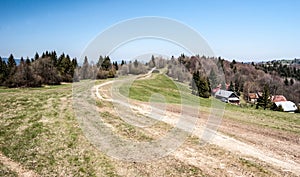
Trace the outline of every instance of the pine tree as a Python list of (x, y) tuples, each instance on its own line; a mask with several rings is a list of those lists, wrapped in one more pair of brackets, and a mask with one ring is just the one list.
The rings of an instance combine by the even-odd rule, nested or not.
[(149, 62), (149, 67), (152, 68), (156, 66), (155, 62), (155, 58), (153, 54), (151, 57), (151, 60)]
[(66, 57), (61, 60), (59, 67), (59, 71), (62, 77), (62, 81), (67, 82), (71, 82), (73, 77), (74, 71), (72, 63), (69, 56), (67, 55)]
[(119, 69), (117, 61), (115, 63), (114, 61), (114, 66), (115, 70), (118, 70)]
[(34, 57), (34, 61), (35, 60), (39, 59), (39, 55), (37, 51)]
[(294, 84), (294, 80), (292, 79), (290, 79), (290, 85), (293, 85)]
[(287, 87), (289, 84), (289, 82), (287, 78), (285, 78), (284, 83)]
[(0, 57), (0, 85), (4, 85), (4, 83), (7, 77), (7, 73), (8, 74), (6, 62)]
[(11, 76), (15, 73), (16, 67), (16, 63), (14, 58), (12, 54), (11, 54), (8, 59), (7, 66), (9, 76)]
[(138, 66), (138, 61), (136, 59), (133, 63), (133, 64), (136, 69)]
[(205, 98), (209, 98), (210, 94), (210, 91), (209, 86), (207, 80), (208, 79), (204, 77), (200, 77), (199, 84), (198, 89), (199, 87), (199, 96)]
[(76, 58), (73, 58), (72, 61), (73, 68), (76, 69), (78, 67), (78, 63)]
[(234, 88), (235, 94), (236, 92), (239, 96), (240, 95), (240, 91), (244, 90), (243, 89), (242, 86), (243, 88), (243, 84), (241, 84), (241, 89), (240, 86), (238, 78), (237, 80), (236, 78), (234, 84)]
[(270, 97), (270, 90), (269, 85), (264, 85), (263, 91), (262, 95), (258, 100), (257, 106), (260, 106), (264, 108), (264, 110), (269, 107), (271, 102)]
[(104, 59), (103, 63), (101, 64), (101, 68), (107, 71), (112, 68), (110, 67), (112, 66), (110, 58), (109, 58), (107, 55)]
[(191, 85), (192, 87), (192, 93), (204, 98), (209, 98), (210, 94), (210, 89), (208, 79), (206, 77), (202, 77), (200, 76), (200, 72), (198, 71), (194, 73), (193, 72), (193, 77)]
[(89, 70), (89, 66), (90, 68), (87, 56), (85, 56), (84, 61), (84, 62), (80, 71), (81, 79), (87, 79), (90, 77)]
[(104, 60), (103, 56), (101, 54), (100, 56), (97, 63), (97, 67), (100, 68)]
[(216, 88), (218, 85), (217, 81), (217, 77), (213, 69), (212, 69), (209, 76), (210, 86), (212, 89)]
[(25, 61), (26, 64), (29, 65), (31, 64), (31, 62), (28, 56)]
[(237, 70), (237, 67), (235, 65), (233, 69), (234, 74), (236, 74)]
[(234, 86), (232, 81), (230, 81), (229, 91), (234, 91)]
[(57, 60), (57, 55), (55, 51), (54, 51), (52, 52), (51, 52), (50, 56), (52, 61), (53, 61), (54, 66), (58, 67), (57, 66), (57, 64), (58, 60), (57, 62), (58, 58)]
[(194, 94), (198, 96), (199, 96), (199, 92), (198, 85), (200, 79), (199, 72), (199, 71), (195, 72), (194, 71), (191, 83), (192, 90), (192, 94)]

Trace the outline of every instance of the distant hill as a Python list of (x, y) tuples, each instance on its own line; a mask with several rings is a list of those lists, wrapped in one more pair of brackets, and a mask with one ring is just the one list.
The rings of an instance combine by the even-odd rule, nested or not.
[[(200, 77), (205, 79), (209, 78), (210, 85), (211, 89), (215, 89), (217, 85), (222, 87), (220, 88), (231, 90), (242, 96), (247, 100), (249, 93), (254, 93), (261, 92), (266, 84), (268, 86), (271, 95), (284, 95), (287, 99), (296, 103), (300, 103), (300, 70), (299, 59), (270, 61), (257, 63), (252, 62), (250, 63), (236, 62), (235, 60), (231, 61), (220, 58), (214, 58), (194, 56), (189, 57), (183, 55), (178, 58), (170, 60), (168, 68), (168, 75), (178, 80), (187, 81), (191, 80), (191, 76), (187, 77), (185, 73), (179, 75), (176, 73), (182, 73), (182, 71), (186, 71), (192, 74), (200, 72)], [(179, 66), (179, 62), (185, 67), (177, 69), (175, 66)]]

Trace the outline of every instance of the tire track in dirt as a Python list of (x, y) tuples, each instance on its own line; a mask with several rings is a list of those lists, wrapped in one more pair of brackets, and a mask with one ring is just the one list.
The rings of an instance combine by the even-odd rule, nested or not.
[[(291, 172), (297, 175), (300, 174), (300, 164), (290, 159), (287, 159), (274, 154), (270, 151), (266, 151), (250, 145), (246, 143), (212, 130), (207, 130), (215, 137), (208, 142), (218, 146), (229, 151), (245, 156), (250, 156), (277, 167), (283, 171)], [(144, 108), (148, 106), (137, 102), (137, 104), (131, 105), (127, 103), (124, 103), (119, 100), (109, 98), (109, 95), (105, 95), (105, 98), (102, 97), (100, 93), (100, 88), (105, 86), (106, 87), (111, 84), (119, 81), (109, 81), (95, 86), (93, 90), (96, 92), (95, 95), (100, 99), (104, 101), (115, 102), (113, 103), (121, 104), (125, 107), (127, 107), (123, 109), (131, 109), (136, 110), (137, 113), (144, 115), (148, 117), (155, 118), (150, 116), (146, 113)], [(204, 128), (202, 124), (195, 129), (192, 133), (191, 130), (184, 130), (188, 131), (199, 138), (201, 138), (203, 133)], [(169, 117), (164, 115), (160, 115), (164, 117), (163, 121), (169, 124), (174, 125), (174, 121), (171, 116)], [(186, 120), (190, 120), (196, 117), (186, 117)], [(158, 110), (157, 112), (158, 114), (165, 111)], [(191, 123), (187, 121), (183, 123), (187, 125)], [(182, 125), (181, 127), (190, 127), (188, 126)], [(174, 115), (174, 112), (170, 113)], [(116, 93), (119, 94), (121, 93)], [(154, 108), (157, 109), (159, 108)]]

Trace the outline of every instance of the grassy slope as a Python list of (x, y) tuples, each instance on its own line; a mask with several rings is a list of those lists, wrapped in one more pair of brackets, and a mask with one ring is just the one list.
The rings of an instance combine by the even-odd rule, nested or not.
[[(204, 109), (211, 107), (212, 99), (214, 98), (206, 99), (197, 97), (191, 94), (191, 90), (186, 85), (173, 81), (165, 75), (161, 74), (154, 74), (151, 79), (145, 80), (135, 80), (133, 84), (131, 85), (129, 95), (130, 98), (142, 101), (148, 101), (153, 93), (158, 93), (164, 96), (166, 101), (169, 103), (181, 104), (181, 100), (180, 89), (181, 91), (183, 100), (187, 98), (191, 104), (195, 105), (200, 104), (204, 111), (209, 111), (209, 109)], [(300, 135), (300, 114), (293, 114), (281, 112), (276, 112), (269, 110), (256, 109), (253, 107), (242, 108), (234, 105), (227, 104), (225, 113), (224, 118), (233, 119), (242, 122), (246, 124), (252, 124), (269, 128), (282, 130), (296, 133)], [(121, 92), (122, 94), (122, 89), (127, 89), (122, 87)]]
[(51, 175), (54, 176), (97, 176), (102, 175), (109, 176), (114, 175), (114, 171), (112, 163), (106, 156), (95, 150), (83, 136), (81, 130), (78, 125), (71, 106), (71, 85), (62, 85), (60, 86), (53, 86), (46, 88), (22, 89), (0, 89), (0, 151), (6, 156), (17, 162), (21, 163), (24, 167), (35, 171), (43, 176)]
[[(149, 98), (150, 100), (152, 94), (158, 93), (164, 96), (167, 103), (173, 103), (178, 104), (187, 102), (188, 103), (192, 105), (198, 105), (200, 100), (201, 107), (202, 106), (204, 106), (209, 107), (211, 104), (211, 100), (202, 98), (196, 97), (192, 95), (190, 89), (185, 85), (174, 81), (166, 76), (162, 74), (153, 74), (153, 75), (150, 79), (140, 80), (135, 80), (131, 86), (130, 87), (129, 92), (129, 96), (130, 98), (142, 101), (149, 101)], [(125, 93), (124, 89), (128, 89), (129, 86), (125, 87), (121, 87), (120, 91), (121, 93)], [(159, 100), (157, 101), (161, 101), (163, 100)]]
[[(84, 136), (78, 124), (72, 108), (72, 86), (70, 85), (52, 86), (46, 88), (14, 89), (0, 88), (0, 150), (5, 156), (42, 176), (119, 176), (120, 173), (123, 176), (202, 176), (201, 169), (174, 159), (174, 157), (167, 157), (154, 162), (150, 164), (123, 162), (107, 156), (95, 148)], [(137, 140), (137, 141), (151, 139), (151, 134), (147, 134), (148, 132), (140, 129), (128, 124), (121, 119), (105, 111), (100, 113), (105, 121), (113, 126), (117, 133), (126, 138)], [(0, 176), (17, 176), (16, 173), (0, 163)], [(96, 103), (100, 109), (112, 106), (108, 103), (97, 101)], [(153, 127), (160, 130), (165, 129), (165, 125), (157, 124)]]
[[(83, 135), (72, 110), (72, 85), (62, 85), (60, 86), (51, 86), (46, 88), (24, 89), (12, 89), (0, 88), (0, 151), (6, 156), (43, 176), (116, 176), (119, 170), (124, 168), (133, 171), (133, 174), (139, 174), (148, 175), (154, 172), (148, 165), (117, 162), (101, 153), (92, 146)], [(204, 99), (193, 96), (187, 86), (174, 82), (163, 75), (157, 75), (153, 76), (150, 80), (136, 80), (130, 90), (130, 97), (136, 99), (147, 102), (152, 93), (159, 93), (166, 96), (167, 101), (173, 103), (180, 103), (180, 96), (176, 87), (182, 88), (185, 99), (189, 99), (196, 104), (199, 98), (204, 110), (208, 110), (211, 103), (211, 99)], [(299, 133), (299, 114), (292, 114), (269, 111), (257, 110), (253, 108), (244, 109), (235, 106), (227, 105), (226, 110), (225, 118), (231, 119), (251, 124), (287, 131)], [(187, 164), (175, 161), (169, 157), (156, 163), (151, 163), (151, 167), (156, 168), (161, 167), (159, 173), (176, 176), (184, 174), (189, 174), (191, 170), (196, 170), (195, 174), (203, 173), (199, 169)], [(138, 134), (140, 130), (128, 125), (116, 118), (112, 122), (111, 115), (108, 115), (106, 120), (110, 123), (124, 136), (133, 137), (138, 140), (145, 137)], [(5, 173), (5, 176), (16, 176), (16, 174), (8, 169), (0, 163), (0, 176)], [(98, 103), (105, 107), (106, 104)]]

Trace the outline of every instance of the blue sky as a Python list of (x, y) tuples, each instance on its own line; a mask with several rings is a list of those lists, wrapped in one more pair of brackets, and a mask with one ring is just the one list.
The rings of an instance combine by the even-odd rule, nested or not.
[[(0, 56), (6, 57), (12, 52), (16, 58), (28, 56), (33, 57), (36, 51), (40, 53), (47, 50), (55, 50), (59, 53), (64, 52), (70, 54), (71, 57), (79, 57), (90, 41), (107, 28), (123, 20), (144, 16), (157, 16), (165, 17), (177, 20), (189, 26), (197, 31), (208, 43), (213, 50), (216, 56), (221, 56), (230, 60), (235, 59), (241, 61), (254, 61), (272, 59), (291, 58), (300, 57), (300, 13), (299, 9), (300, 5), (300, 1), (296, 0), (261, 0), (243, 1), (239, 0), (175, 1), (137, 1), (107, 0), (91, 1), (67, 0), (63, 1), (49, 0), (0, 0), (1, 13), (0, 20)], [(129, 55), (124, 53), (124, 58), (131, 56)], [(131, 49), (126, 48), (127, 52)]]

